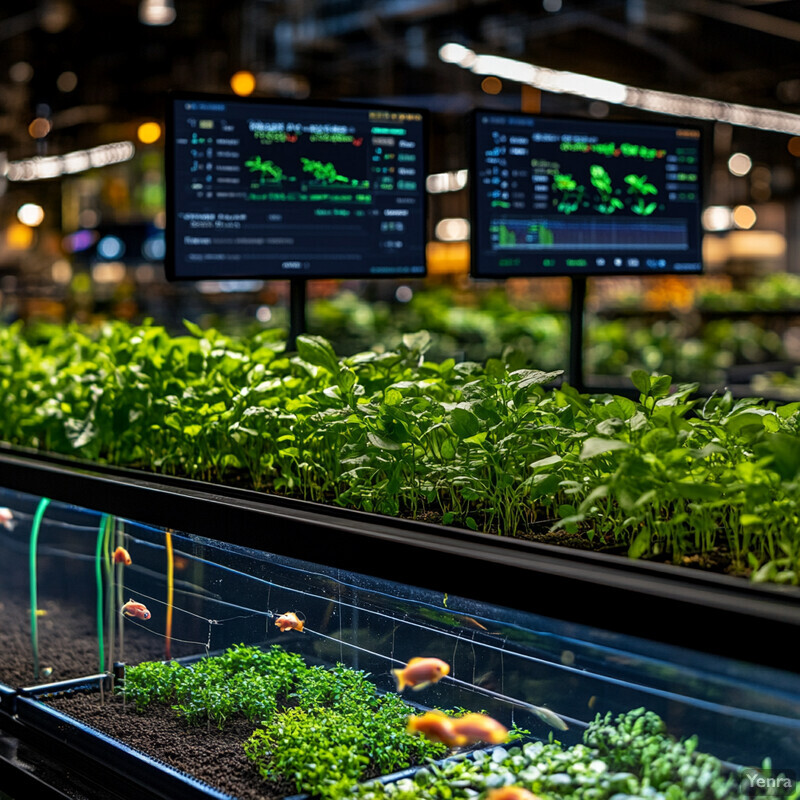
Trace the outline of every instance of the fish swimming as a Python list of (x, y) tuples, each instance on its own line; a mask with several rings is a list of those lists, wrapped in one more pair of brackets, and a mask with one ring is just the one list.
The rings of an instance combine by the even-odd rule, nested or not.
[(437, 681), (450, 673), (450, 665), (438, 658), (416, 657), (410, 660), (404, 668), (391, 670), (397, 684), (397, 691), (401, 692), (407, 686), (417, 691)]
[(299, 619), (296, 613), (292, 612), (287, 612), (278, 616), (274, 624), (279, 628), (281, 632), (286, 632), (290, 630), (295, 630), (302, 633), (304, 626), (304, 621)]
[(461, 745), (482, 742), (493, 744), (502, 744), (508, 740), (508, 729), (496, 720), (486, 714), (470, 713), (462, 717), (453, 719), (453, 730)]
[(122, 614), (128, 617), (146, 620), (150, 619), (151, 614), (143, 603), (136, 602), (132, 599), (131, 599), (123, 605), (121, 609)]
[(13, 530), (15, 523), (13, 512), (7, 507), (0, 507), (0, 524), (8, 530)]
[(127, 550), (123, 547), (119, 545), (114, 552), (112, 558), (114, 563), (122, 563), (127, 566), (131, 566), (132, 560)]
[(539, 800), (537, 796), (523, 787), (517, 786), (507, 786), (490, 790), (486, 797), (486, 800)]
[(565, 721), (554, 712), (547, 708), (537, 706), (530, 704), (525, 704), (525, 707), (529, 708), (543, 721), (556, 729), (564, 731), (568, 730), (568, 726)]
[(440, 712), (434, 711), (429, 711), (420, 716), (409, 716), (407, 724), (407, 733), (420, 733), (430, 740), (442, 743), (449, 747), (454, 747), (461, 743), (453, 728), (453, 719)]

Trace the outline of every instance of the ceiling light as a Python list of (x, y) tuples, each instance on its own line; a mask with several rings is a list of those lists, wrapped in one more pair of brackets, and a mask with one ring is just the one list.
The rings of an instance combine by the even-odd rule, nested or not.
[(17, 210), (17, 218), (21, 223), (30, 227), (35, 227), (41, 224), (44, 218), (44, 211), (42, 207), (33, 203), (25, 203)]
[(176, 12), (172, 0), (142, 0), (139, 7), (139, 19), (143, 24), (153, 26), (165, 26), (170, 24), (176, 19)]
[(747, 175), (750, 171), (752, 167), (752, 161), (750, 157), (743, 153), (733, 153), (728, 160), (728, 170), (735, 176), (741, 177)]
[(436, 238), (442, 241), (464, 241), (469, 239), (470, 231), (470, 225), (468, 220), (464, 218), (444, 218), (438, 222), (435, 228), (435, 234)]
[(708, 231), (720, 231), (729, 230), (733, 225), (733, 219), (732, 210), (726, 206), (709, 206), (702, 212), (702, 220), (703, 228)]
[(86, 150), (76, 151), (60, 156), (38, 157), (13, 161), (8, 164), (7, 176), (10, 181), (26, 181), (58, 177), (64, 174), (71, 174), (126, 161), (134, 157), (135, 151), (134, 143), (125, 141), (102, 145)]
[(440, 48), (439, 57), (443, 62), (452, 63), (481, 75), (491, 75), (528, 84), (540, 90), (577, 95), (582, 97), (649, 111), (695, 119), (709, 120), (762, 130), (800, 135), (800, 115), (786, 112), (655, 90), (643, 89), (586, 75), (541, 67), (514, 59), (489, 55), (480, 55), (458, 43), (447, 43)]

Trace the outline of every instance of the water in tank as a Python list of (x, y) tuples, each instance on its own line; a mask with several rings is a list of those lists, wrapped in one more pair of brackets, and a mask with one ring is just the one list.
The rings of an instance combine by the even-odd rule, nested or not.
[[(718, 658), (658, 643), (658, 629), (670, 620), (651, 620), (635, 638), (504, 607), (500, 586), (496, 606), (448, 593), (446, 572), (438, 591), (397, 583), (320, 564), (298, 543), (297, 558), (288, 558), (12, 491), (0, 491), (0, 683), (6, 691), (107, 673), (116, 674), (115, 684), (89, 681), (87, 691), (45, 692), (42, 701), (57, 712), (199, 779), (224, 797), (274, 797), (308, 793), (324, 797), (477, 798), (581, 797), (593, 800), (628, 797), (703, 798), (746, 796), (798, 796), (793, 777), (800, 766), (800, 675), (759, 666), (743, 642), (742, 661)], [(377, 783), (369, 780), (388, 773), (393, 779)]]

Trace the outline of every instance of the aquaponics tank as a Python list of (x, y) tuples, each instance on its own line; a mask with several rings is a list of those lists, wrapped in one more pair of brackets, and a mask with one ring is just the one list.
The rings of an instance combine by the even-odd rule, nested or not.
[[(489, 543), (481, 534), (332, 509), (242, 491), (97, 467), (80, 469), (59, 459), (7, 453), (0, 455), (0, 566), (0, 735), (0, 788), (15, 799), (35, 790), (73, 798), (283, 797), (309, 793), (326, 797), (487, 798), (504, 785), (525, 788), (540, 797), (617, 798), (713, 798), (747, 796), (791, 796), (800, 766), (800, 673), (794, 647), (800, 627), (800, 604), (793, 592), (661, 567), (500, 538)], [(406, 731), (408, 717), (422, 717), (439, 708), (450, 726), (467, 712), (492, 718), (511, 734), (430, 745), (427, 738)], [(431, 673), (397, 695), (398, 678), (413, 658), (440, 659), (449, 669)]]

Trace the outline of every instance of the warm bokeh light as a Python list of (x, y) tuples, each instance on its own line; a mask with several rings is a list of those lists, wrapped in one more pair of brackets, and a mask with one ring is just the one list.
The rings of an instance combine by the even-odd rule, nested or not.
[(91, 269), (92, 280), (99, 284), (103, 284), (118, 283), (124, 279), (126, 274), (125, 265), (118, 261), (110, 261), (108, 262), (101, 262), (93, 265)]
[(709, 206), (702, 212), (702, 221), (704, 229), (708, 231), (718, 231), (729, 230), (733, 224), (732, 210), (726, 206)]
[(57, 259), (51, 266), (51, 277), (55, 284), (65, 285), (69, 284), (72, 278), (73, 274), (72, 268), (69, 262), (65, 259)]
[(13, 64), (9, 69), (9, 76), (13, 83), (26, 83), (30, 81), (33, 76), (34, 72), (32, 65), (29, 63), (24, 61), (20, 61)]
[(31, 246), (33, 239), (33, 232), (32, 228), (24, 224), (18, 223), (11, 223), (6, 230), (6, 242), (9, 249), (18, 250), (23, 250), (27, 249)]
[(795, 136), (790, 138), (787, 144), (787, 148), (790, 154), (796, 157), (800, 157), (800, 137)]
[(23, 224), (31, 227), (35, 227), (41, 224), (44, 219), (44, 211), (42, 207), (33, 203), (27, 203), (20, 206), (17, 212), (17, 219)]
[(165, 26), (171, 24), (176, 19), (176, 12), (172, 0), (141, 0), (139, 8), (139, 21), (146, 25), (157, 26)]
[(69, 71), (65, 71), (60, 74), (57, 79), (56, 84), (60, 92), (67, 93), (72, 91), (77, 87), (78, 79), (76, 73)]
[(750, 157), (743, 153), (735, 153), (728, 159), (728, 169), (734, 176), (741, 177), (747, 175), (750, 171), (752, 167), (752, 161)]
[(441, 241), (464, 241), (469, 238), (470, 230), (469, 220), (462, 218), (444, 218), (438, 222), (435, 228), (435, 237)]
[(242, 70), (237, 72), (231, 77), (230, 82), (231, 87), (236, 94), (240, 96), (247, 96), (253, 93), (256, 87), (256, 79), (252, 72)]
[(402, 285), (397, 288), (395, 293), (395, 297), (397, 301), (402, 303), (406, 303), (410, 302), (413, 297), (413, 291), (410, 286)]
[(151, 121), (140, 124), (137, 130), (137, 136), (140, 141), (145, 144), (152, 144), (158, 141), (161, 136), (161, 126), (156, 122)]
[(31, 137), (39, 139), (47, 136), (51, 129), (51, 123), (46, 119), (42, 117), (37, 117), (32, 121), (28, 127), (28, 131)]
[(745, 205), (739, 205), (734, 208), (733, 213), (733, 221), (736, 227), (745, 230), (752, 228), (755, 224), (757, 219), (756, 213), (752, 207)]
[(502, 83), (499, 78), (492, 76), (486, 76), (481, 83), (481, 88), (485, 93), (493, 95), (499, 94), (502, 90)]

